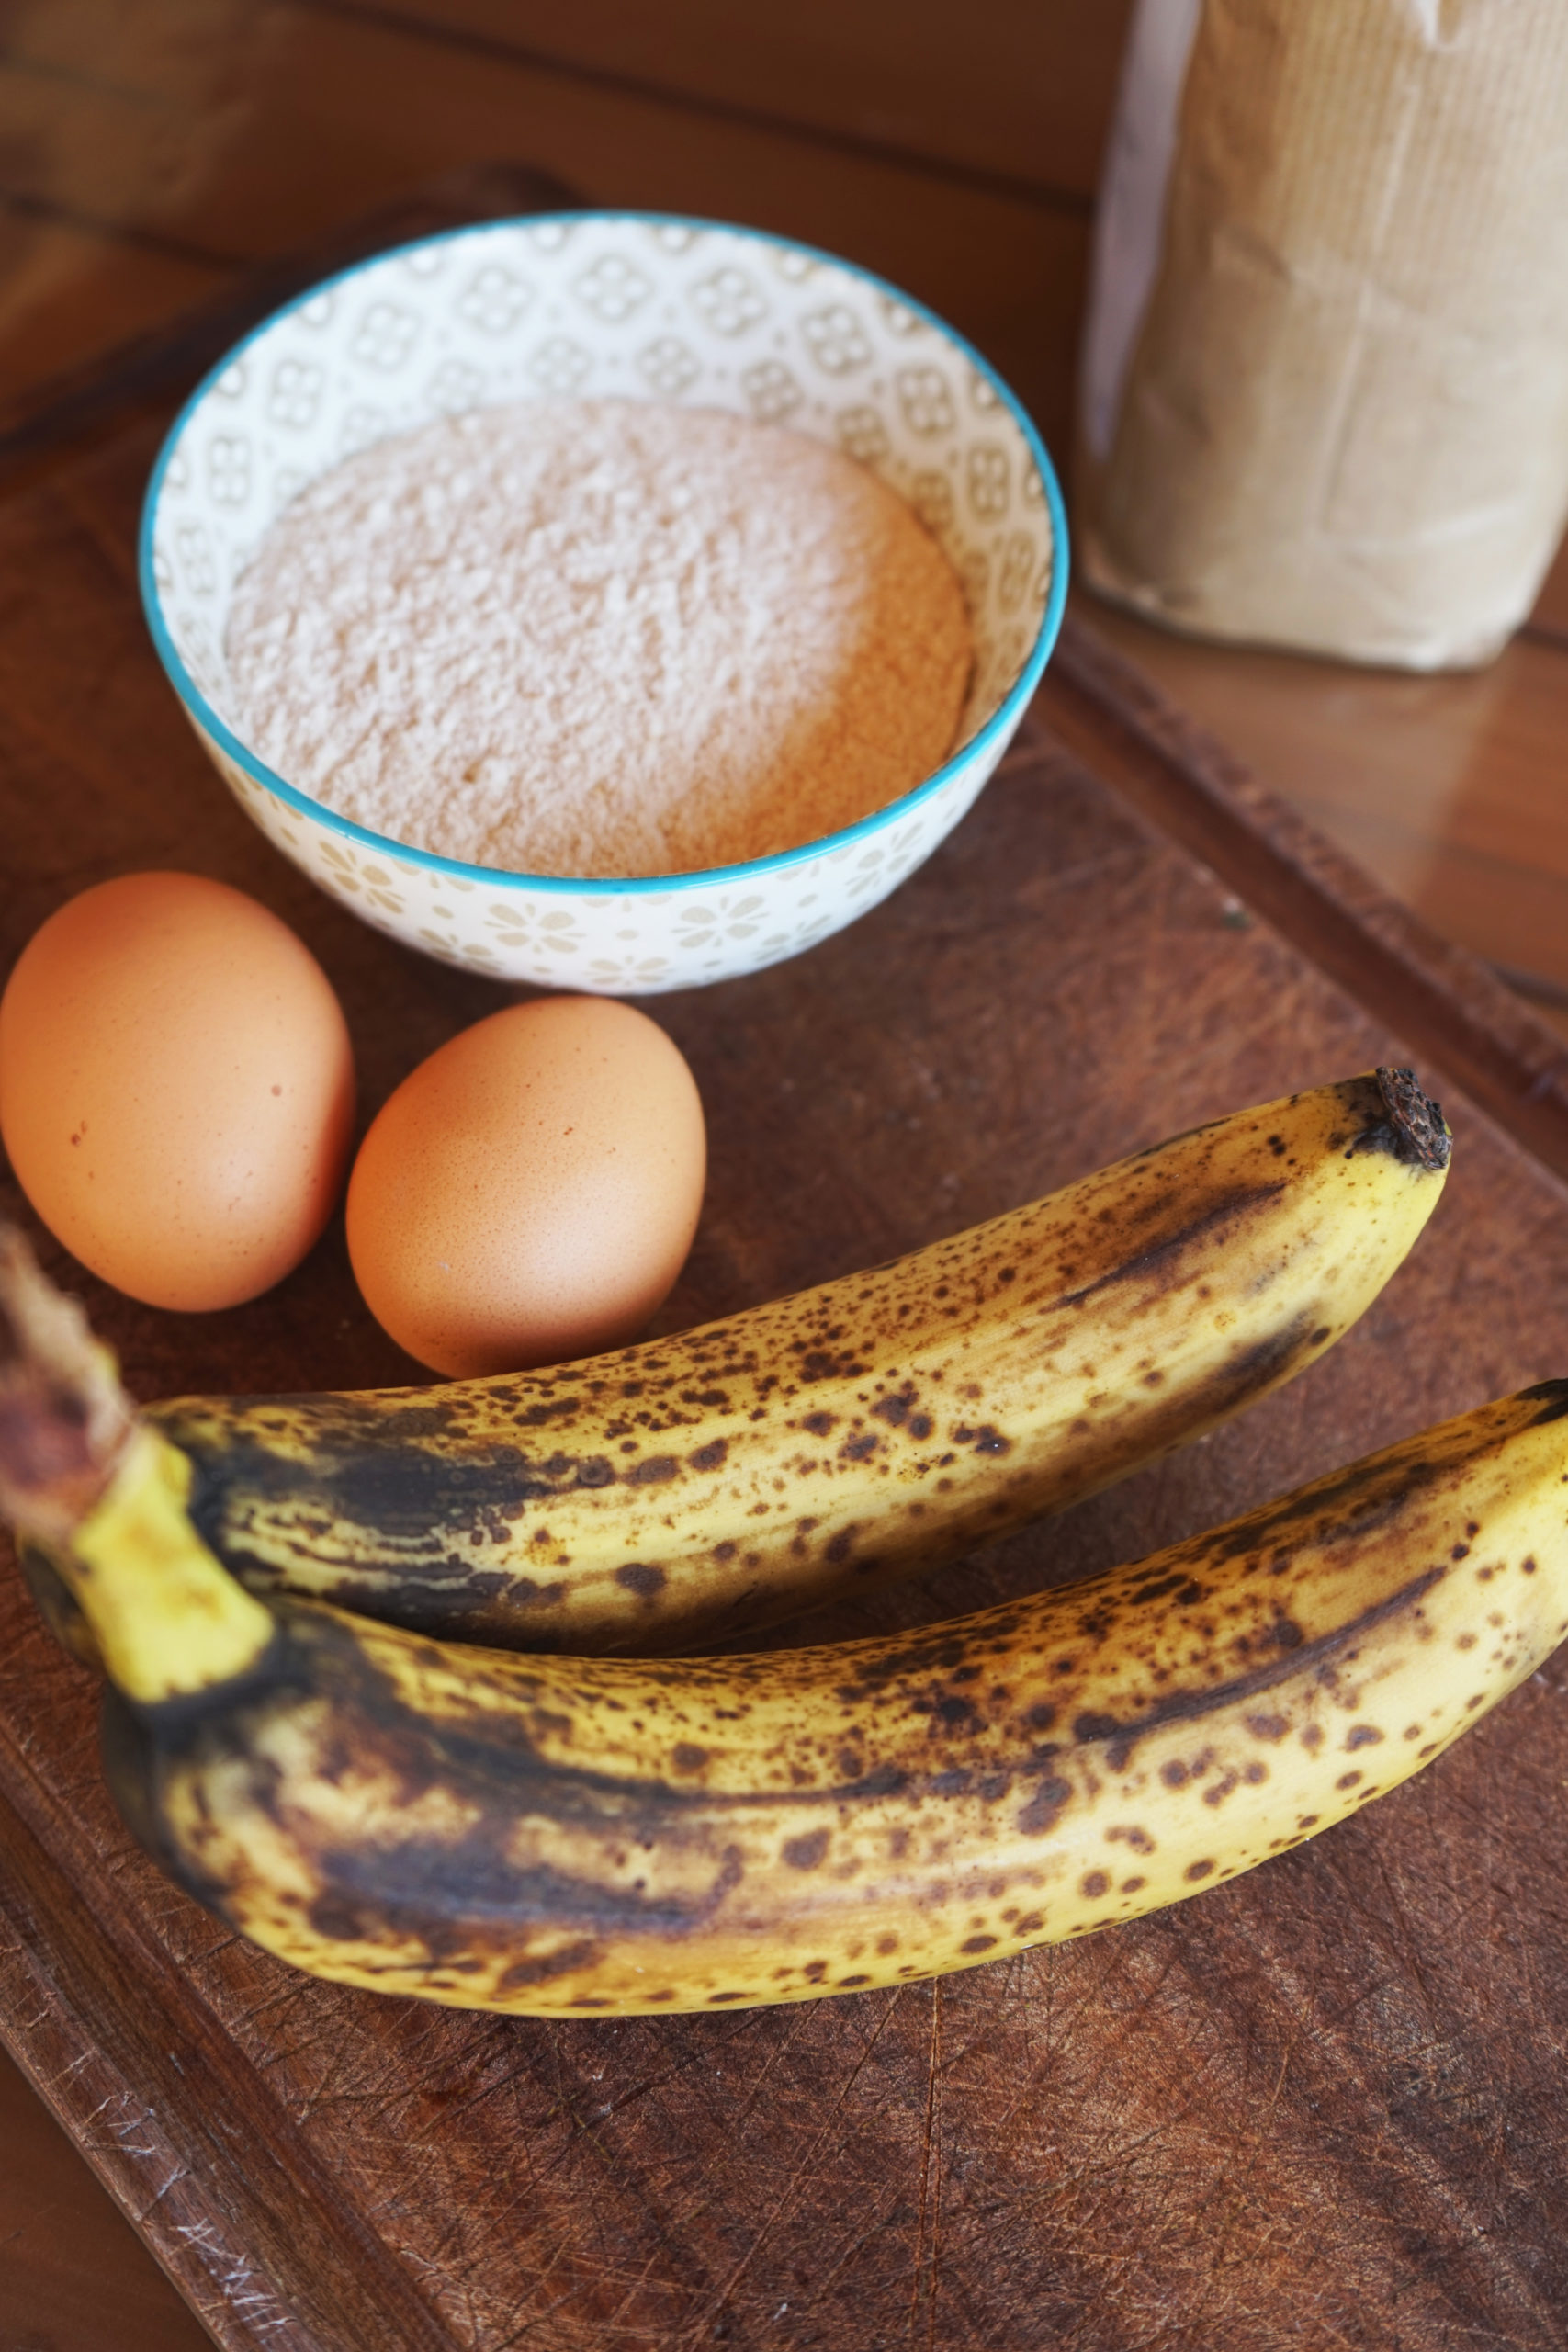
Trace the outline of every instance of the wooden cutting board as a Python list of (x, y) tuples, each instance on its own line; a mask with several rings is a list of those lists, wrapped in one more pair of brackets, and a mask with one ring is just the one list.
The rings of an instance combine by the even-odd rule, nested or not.
[[(0, 1558), (0, 2035), (229, 2352), (574, 2352), (586, 2347), (980, 2346), (1154, 2352), (1560, 2346), (1568, 2324), (1568, 1657), (1552, 1663), (1424, 1776), (1319, 1840), (1166, 1915), (922, 1986), (738, 2015), (558, 2024), (464, 2016), (314, 1984), (238, 1941), (162, 1881), (120, 1829), (98, 1778), (93, 1686), (44, 1634), (7, 1552)], [(815, 1640), (931, 1620), (1147, 1550), (1432, 1420), (1568, 1366), (1567, 1103), (1560, 1045), (1464, 957), (1437, 945), (1224, 763), (1075, 625), (1013, 753), (968, 820), (921, 873), (845, 934), (761, 977), (651, 1003), (694, 1064), (711, 1121), (712, 1179), (696, 1248), (660, 1327), (693, 1323), (922, 1244), (1202, 1118), (1388, 1060), (1412, 1060), (1448, 1105), (1457, 1142), (1449, 1192), (1410, 1263), (1328, 1360), (1241, 1422), (1115, 1491), (925, 1582), (818, 1617)], [(133, 524), (157, 434), (141, 421), (0, 501), (0, 970), (66, 895), (120, 870), (183, 865), (247, 888), (297, 926), (340, 989), (359, 1054), (366, 1117), (417, 1059), (500, 1000), (490, 985), (409, 956), (314, 891), (249, 827), (191, 739), (146, 641), (133, 587)], [(0, 1174), (0, 1195), (118, 1350), (134, 1391), (294, 1389), (418, 1378), (357, 1303), (338, 1225), (294, 1278), (245, 1310), (193, 1319), (143, 1310), (78, 1272)]]

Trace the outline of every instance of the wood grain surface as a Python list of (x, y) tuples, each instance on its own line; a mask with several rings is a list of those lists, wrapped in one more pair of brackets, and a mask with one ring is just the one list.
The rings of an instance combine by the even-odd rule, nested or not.
[[(513, 155), (550, 163), (591, 200), (678, 205), (814, 237), (890, 273), (958, 320), (1021, 388), (1065, 451), (1092, 195), (1127, 0), (987, 0), (960, 18), (931, 0), (818, 0), (725, 12), (711, 0), (582, 0), (568, 13), (513, 0), (0, 0), (0, 427), (32, 415), (51, 390), (90, 390), (99, 360), (130, 331), (163, 329), (197, 298), (244, 301), (245, 273), (421, 190), (428, 175)], [(1529, 632), (1487, 673), (1429, 681), (1188, 643), (1100, 608), (1094, 625), (1442, 934), (1495, 959), (1568, 1028), (1568, 879), (1558, 752), (1568, 707), (1568, 562), (1559, 562)], [(0, 551), (0, 798), (6, 808), (0, 965), (76, 880), (165, 857), (244, 880), (311, 931), (337, 922), (238, 825), (173, 716), (135, 627), (127, 547), (134, 452), (119, 491), (77, 471)], [(1147, 2137), (1141, 2211), (1156, 2216), (1145, 2246), (1111, 2232), (1077, 2304), (1053, 2251), (1120, 2176), (1074, 2137), (1049, 2191), (1042, 2158), (1021, 2210), (1041, 2222), (1042, 2317), (950, 2292), (945, 2217), (974, 2143), (944, 2134), (943, 2069), (934, 2068), (918, 2212), (936, 2214), (886, 2341), (1089, 2343), (1099, 2305), (1123, 2312), (1132, 2343), (1168, 2268), (1201, 2282), (1146, 2340), (1209, 2344), (1201, 2277), (1239, 2338), (1250, 2297), (1290, 2285), (1265, 2228), (1269, 2177), (1243, 2154), (1219, 2188), (1157, 2190), (1189, 2146), (1172, 2123)], [(0, 2063), (0, 2352), (174, 2352), (202, 2334), (18, 2076)], [(246, 2244), (221, 2241), (202, 2165), (193, 2205), (174, 2211), (189, 2154), (155, 2138), (158, 2103), (189, 2104), (177, 2069), (114, 2061), (27, 1956), (71, 1935), (30, 1914), (6, 1936), (0, 2007), (97, 2165), (231, 2342), (237, 2312), (265, 2336)], [(1135, 1083), (1147, 1064), (1115, 1028), (1150, 1017), (1125, 980), (1152, 910), (1091, 854), (1082, 925), (1070, 890), (1043, 898), (1050, 944), (1005, 929), (998, 987), (1045, 1004), (1050, 1091), (1070, 1125), (1106, 1067)], [(1515, 2166), (1507, 2103), (1486, 2090), (1487, 2033), (1465, 2026), (1453, 2064), (1444, 2008), (1405, 2033), (1404, 2108), (1472, 2117), (1479, 2137), (1449, 2168), (1508, 2179), (1541, 2213), (1521, 2233), (1501, 2191), (1455, 2197), (1427, 2250), (1416, 2221), (1403, 2244), (1413, 2276), (1450, 2275), (1468, 2230), (1475, 2274), (1538, 2262), (1554, 2208), (1544, 2174)], [(1362, 1002), (1377, 908), (1300, 842), (1263, 842), (1221, 777), (1161, 783), (1066, 690), (1061, 669), (1047, 708), (1079, 756), (1168, 825), (1179, 800), (1237, 865), (1208, 914), (1250, 888), (1321, 953), (1292, 864), (1359, 909), (1340, 980)], [(697, 1299), (759, 1295), (773, 1263), (755, 1210), (796, 1182), (898, 1195), (854, 1222), (868, 1249), (901, 1230), (898, 1184), (862, 1139), (882, 1116), (884, 1071), (859, 1053), (831, 1134), (809, 1126), (821, 1166), (766, 1145), (710, 1200)], [(268, 1363), (321, 1363), (331, 1312), (356, 1314), (341, 1257), (326, 1285), (222, 1340), (188, 1325), (180, 1347), (141, 1337), (145, 1390), (213, 1377), (273, 1330)], [(1487, 2305), (1441, 2337), (1397, 2297), (1344, 2323), (1304, 2302), (1296, 2342), (1557, 2341), (1565, 2298), (1551, 2266), (1531, 2334)], [(389, 994), (340, 955), (356, 1023), (398, 1018), (432, 1044), (468, 1015), (433, 967)], [(1359, 2138), (1344, 2118), (1358, 2033), (1406, 1962), (1374, 1971), (1337, 2058), (1341, 2143), (1370, 2154), (1385, 2213), (1411, 2164), (1399, 2124)], [(861, 2198), (862, 2253), (830, 2235), (815, 2273), (829, 2310), (794, 2319), (800, 2342), (855, 2341), (831, 2294), (884, 2256), (874, 2182)], [(1405, 1342), (1465, 1351), (1484, 1295), (1460, 1272)], [(711, 2324), (737, 2343), (792, 2340), (745, 2289), (767, 2266), (766, 2243)], [(801, 2149), (819, 2194), (860, 2195), (833, 2122), (808, 2116)], [(1438, 955), (1433, 1018), (1447, 989), (1483, 1055), (1498, 1006)], [(922, 1098), (899, 1078), (887, 1114), (986, 1128), (985, 1097)], [(1200, 990), (1168, 1093), (1194, 1091), (1219, 1012)], [(1184, 989), (1182, 938), (1154, 907), (1147, 989)], [(1491, 1101), (1549, 1040), (1502, 1014)], [(1303, 2011), (1278, 2096), (1296, 2117), (1318, 2018)], [(624, 2141), (573, 2094), (572, 2130), (602, 2135), (596, 2160), (618, 2177)], [(1554, 2084), (1562, 2034), (1526, 1981), (1525, 2015)], [(1332, 2206), (1339, 2178), (1315, 2142), (1299, 2177)], [(547, 2287), (517, 2320), (518, 2341), (553, 2341)], [(1501, 1897), (1485, 1896), (1462, 1931), (1483, 1954)], [(1483, 1817), (1506, 1845), (1520, 1829), (1521, 1792)], [(778, 2230), (807, 2243), (784, 2190), (801, 2155), (784, 2152)], [(938, 931), (929, 947), (940, 970), (981, 952)], [(41, 548), (39, 614), (11, 559)], [(11, 1844), (0, 1838), (0, 1889), (21, 1917)], [(87, 1952), (102, 1959), (92, 1900), (75, 1917)], [(964, 1057), (949, 1045), (921, 1061), (949, 1080)], [(696, 2342), (718, 2290), (683, 2304)], [(164, 823), (164, 763), (188, 820)], [(1058, 2079), (1047, 2070), (1029, 2096), (1048, 2120)], [(59, 831), (17, 833), (53, 797)], [(965, 989), (963, 1002), (992, 1026), (1009, 1017)], [(1416, 940), (1414, 963), (1431, 978), (1438, 942)], [(760, 2190), (736, 2226), (767, 2221)], [(919, 1160), (916, 1183), (958, 1175)], [(911, 2262), (907, 2228), (885, 2260)], [(847, 2104), (864, 2121), (864, 2077)], [(1005, 1172), (1017, 1121), (997, 1144)]]
[[(1567, 1830), (1551, 1799), (1568, 1765), (1557, 1662), (1423, 1777), (1325, 1838), (1172, 1914), (926, 1986), (738, 2016), (558, 2025), (446, 2014), (313, 1984), (236, 1941), (157, 1877), (117, 1824), (96, 1773), (92, 1684), (51, 1646), (7, 1561), (0, 1576), (0, 2008), (4, 2039), (222, 2345), (403, 2347), (987, 2345), (1257, 2352), (1310, 2342), (1438, 2351), (1559, 2344), (1568, 2301), (1560, 2120), (1568, 2069)], [(1406, 1053), (1403, 1040), (1094, 773), (1084, 650), (960, 832), (888, 903), (818, 950), (745, 981), (654, 1003), (695, 1069), (710, 1115), (713, 1180), (694, 1257), (661, 1320), (691, 1322), (918, 1245), (1203, 1116)], [(0, 768), (14, 882), (0, 910), (0, 959), (70, 890), (130, 866), (180, 864), (242, 884), (298, 926), (339, 987), (356, 1039), (366, 1114), (423, 1052), (496, 1001), (490, 985), (420, 960), (359, 926), (277, 859), (219, 786), (157, 673), (130, 595), (130, 535), (152, 440), (145, 429), (57, 471), (0, 509)], [(1450, 1192), (1415, 1256), (1356, 1332), (1292, 1390), (1128, 1486), (907, 1590), (842, 1607), (784, 1641), (926, 1620), (1140, 1552), (1442, 1415), (1568, 1365), (1568, 1200), (1559, 1183), (1423, 1053), (1457, 1128)], [(143, 1396), (189, 1386), (293, 1387), (411, 1376), (354, 1295), (338, 1227), (280, 1289), (234, 1314), (186, 1319), (136, 1307), (75, 1271), (34, 1227), (47, 1261), (79, 1290)]]
[(874, 1), (728, 12), (728, 37), (711, 39), (713, 9), (691, 0), (650, 21), (624, 2), (582, 12), (438, 0), (419, 7), (355, 0), (5, 0), (0, 8), (0, 397), (58, 367), (178, 309), (244, 266), (295, 248), (440, 175), (480, 161), (524, 158), (604, 204), (630, 204), (749, 221), (849, 254), (928, 300), (982, 346), (1062, 442), (1068, 430), (1093, 188), (1113, 86), (1127, 0), (1061, 0), (1042, 11), (998, 1), (960, 40), (931, 0), (907, 14)]

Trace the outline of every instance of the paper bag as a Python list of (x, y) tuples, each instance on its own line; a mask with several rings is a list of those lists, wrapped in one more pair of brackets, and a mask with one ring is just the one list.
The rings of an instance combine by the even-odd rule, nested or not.
[(1143, 0), (1134, 21), (1102, 198), (1083, 378), (1077, 475), (1080, 572), (1105, 594), (1183, 630), (1427, 669), (1487, 660), (1529, 610), (1568, 516), (1568, 10), (1560, 0)]

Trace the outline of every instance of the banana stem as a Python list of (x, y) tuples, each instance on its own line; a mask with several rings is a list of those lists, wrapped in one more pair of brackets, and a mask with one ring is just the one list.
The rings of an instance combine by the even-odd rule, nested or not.
[(0, 1228), (0, 1515), (45, 1549), (84, 1613), (109, 1679), (127, 1698), (143, 1706), (194, 1693), (249, 1670), (267, 1648), (276, 1630), (270, 1611), (240, 1586), (201, 1542), (186, 1511), (191, 1464), (168, 1440), (141, 1423), (108, 1351), (94, 1340), (82, 1310), (47, 1283), (20, 1234)]
[(1411, 1164), (1438, 1174), (1447, 1169), (1451, 1153), (1451, 1134), (1439, 1103), (1421, 1091), (1410, 1069), (1378, 1067), (1375, 1076), (1387, 1113), (1386, 1127), (1395, 1155)]
[(131, 1441), (137, 1419), (109, 1351), (94, 1339), (80, 1306), (56, 1290), (41, 1272), (24, 1237), (14, 1227), (0, 1226), (0, 1514), (22, 1533), (50, 1546), (63, 1543), (107, 1492)]

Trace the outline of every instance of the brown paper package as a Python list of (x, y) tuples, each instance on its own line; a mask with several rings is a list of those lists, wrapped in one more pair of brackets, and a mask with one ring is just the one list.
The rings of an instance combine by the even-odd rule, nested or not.
[(1184, 631), (1427, 669), (1487, 661), (1528, 612), (1568, 513), (1568, 6), (1545, 0), (1203, 0), (1180, 99), (1157, 263), (1103, 462), (1079, 447), (1078, 517), (1082, 572), (1103, 593)]

